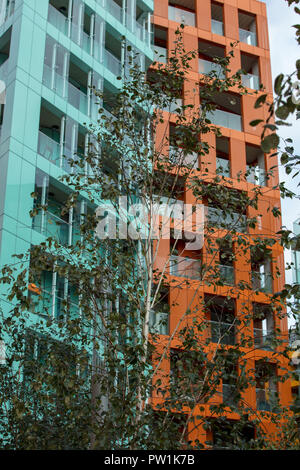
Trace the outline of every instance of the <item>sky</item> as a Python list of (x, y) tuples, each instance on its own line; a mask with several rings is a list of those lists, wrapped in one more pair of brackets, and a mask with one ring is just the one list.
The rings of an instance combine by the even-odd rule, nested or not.
[[(300, 17), (294, 11), (293, 7), (288, 7), (286, 0), (264, 0), (267, 6), (271, 55), (271, 59), (273, 82), (276, 76), (282, 73), (289, 73), (295, 70), (295, 61), (300, 58), (300, 47), (296, 41), (295, 36), (295, 30), (292, 25), (300, 23)], [(300, 217), (300, 199), (291, 200), (282, 199), (282, 215), (283, 225), (292, 230), (294, 221)], [(300, 154), (300, 120), (290, 120), (292, 127), (283, 127), (280, 132), (280, 136), (285, 138), (290, 137), (294, 140), (294, 146), (296, 154)], [(280, 170), (280, 177), (281, 181), (285, 181), (287, 187), (298, 194), (300, 191), (297, 187), (300, 177), (294, 179), (286, 174), (282, 167)], [(286, 271), (286, 282), (292, 282), (291, 271)], [(291, 260), (291, 254), (287, 251), (285, 254), (286, 263)]]

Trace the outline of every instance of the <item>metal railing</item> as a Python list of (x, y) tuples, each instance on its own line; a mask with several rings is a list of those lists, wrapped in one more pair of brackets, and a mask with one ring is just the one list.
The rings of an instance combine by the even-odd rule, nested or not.
[(198, 62), (199, 64), (199, 73), (204, 74), (208, 74), (213, 71), (220, 78), (225, 80), (225, 76), (224, 71), (221, 65), (214, 62), (199, 58)]
[(233, 286), (235, 282), (234, 270), (234, 266), (219, 265), (220, 280), (225, 284), (231, 286)]
[(259, 76), (252, 74), (247, 73), (249, 74), (245, 75), (242, 75), (242, 82), (243, 86), (253, 89), (258, 90), (260, 89), (260, 83)]
[(194, 260), (190, 258), (172, 255), (170, 258), (170, 274), (178, 277), (182, 277), (193, 280), (201, 280), (201, 262), (198, 260)]
[(217, 109), (216, 110), (208, 112), (206, 117), (211, 120), (211, 122), (215, 125), (235, 130), (242, 131), (242, 117), (239, 115), (230, 112)]
[(167, 335), (169, 334), (169, 313), (151, 311), (150, 315), (150, 319), (149, 323), (150, 331), (156, 334)]
[(268, 273), (261, 273), (256, 271), (252, 271), (252, 289), (258, 291), (264, 292), (270, 294), (271, 294), (273, 290), (272, 283), (272, 275)]
[(273, 350), (277, 347), (274, 344), (275, 334), (274, 330), (266, 330), (258, 328), (254, 328), (254, 343), (255, 347), (260, 349), (267, 350)]
[(224, 26), (222, 21), (220, 21), (212, 19), (211, 22), (211, 29), (212, 33), (224, 36)]
[(165, 64), (167, 63), (167, 49), (159, 46), (154, 45), (154, 60)]
[(216, 170), (218, 174), (226, 177), (230, 177), (230, 161), (227, 159), (221, 157), (217, 157), (216, 160)]
[(196, 23), (196, 18), (195, 13), (186, 11), (169, 5), (168, 10), (168, 19), (172, 21), (177, 21), (175, 22), (183, 23), (186, 25), (195, 27)]
[(239, 37), (240, 41), (253, 46), (257, 46), (257, 37), (255, 32), (253, 32), (239, 28)]
[(256, 402), (257, 410), (263, 411), (276, 412), (277, 412), (278, 408), (278, 400), (277, 396), (276, 391), (272, 390), (268, 390), (259, 388), (256, 388)]
[(220, 344), (231, 345), (235, 345), (236, 339), (236, 334), (235, 327), (233, 324), (229, 323), (213, 321), (207, 321), (210, 331), (210, 338), (212, 342), (216, 343), (220, 342)]

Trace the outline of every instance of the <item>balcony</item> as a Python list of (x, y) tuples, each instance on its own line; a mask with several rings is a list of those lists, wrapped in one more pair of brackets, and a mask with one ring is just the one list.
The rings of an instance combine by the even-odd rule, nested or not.
[(106, 1), (106, 5), (105, 6), (108, 12), (116, 19), (121, 23), (122, 23), (123, 18), (122, 7), (117, 3), (113, 0), (108, 0), (110, 1)]
[(121, 71), (122, 69), (120, 60), (110, 52), (106, 49), (104, 51), (104, 63), (105, 67), (109, 69), (115, 76), (119, 76), (121, 75)]
[(239, 37), (240, 41), (249, 45), (253, 46), (257, 46), (257, 37), (255, 32), (250, 31), (240, 28), (239, 29)]
[(149, 325), (150, 331), (156, 334), (164, 335), (168, 335), (169, 333), (169, 313), (151, 311), (150, 316)]
[(167, 63), (167, 50), (166, 48), (155, 45), (153, 46), (154, 50), (154, 60), (165, 64)]
[(50, 237), (54, 239), (59, 243), (64, 246), (70, 245), (75, 241), (73, 235), (72, 224), (64, 220), (60, 217), (49, 211), (44, 211), (40, 210), (38, 214), (34, 217), (33, 222), (33, 230), (37, 231), (43, 235), (47, 238)]
[(242, 75), (242, 82), (243, 86), (256, 90), (259, 90), (260, 88), (260, 83), (259, 76), (249, 73), (246, 75)]
[(256, 388), (256, 402), (257, 410), (262, 411), (277, 412), (278, 410), (278, 399), (274, 390), (269, 390), (258, 388)]
[(88, 95), (84, 93), (78, 88), (72, 84), (73, 83), (68, 82), (68, 102), (77, 109), (84, 114), (89, 115), (89, 110)]
[(215, 34), (223, 36), (224, 34), (224, 27), (223, 22), (218, 20), (212, 19), (211, 22), (211, 30), (213, 34)]
[(171, 6), (169, 6), (168, 9), (168, 19), (175, 22), (182, 23), (188, 26), (193, 26), (194, 28), (196, 24), (195, 17), (195, 13)]
[(53, 293), (49, 291), (45, 290), (41, 290), (41, 293), (38, 295), (30, 292), (29, 296), (30, 302), (30, 311), (37, 314), (46, 316), (50, 316), (54, 319), (58, 321), (70, 319), (78, 317), (79, 311), (79, 306), (77, 302), (72, 302), (69, 298), (65, 298), (61, 296), (57, 295), (57, 292)]
[(209, 335), (213, 343), (218, 343), (226, 345), (235, 345), (236, 341), (236, 337), (235, 326), (231, 323), (220, 322), (214, 321), (208, 321), (209, 326), (210, 330), (210, 335)]
[(213, 72), (221, 79), (225, 79), (225, 75), (223, 69), (221, 65), (204, 59), (199, 59), (199, 72), (200, 74), (204, 74), (206, 75), (212, 72)]
[(247, 173), (249, 173), (246, 178), (247, 182), (256, 185), (266, 186), (267, 179), (266, 176), (266, 171), (257, 166), (253, 166), (247, 165)]
[(207, 113), (207, 119), (209, 119), (214, 125), (231, 129), (239, 131), (242, 131), (242, 117), (239, 115), (231, 113), (227, 111), (219, 110), (221, 109), (217, 109), (215, 110)]
[(217, 157), (216, 160), (216, 170), (217, 174), (218, 174), (225, 177), (229, 177), (231, 176), (230, 171), (230, 161), (227, 159), (221, 157)]
[(40, 131), (39, 133), (38, 146), (38, 153), (48, 160), (61, 168), (63, 168), (63, 160), (61, 157), (61, 148), (60, 144), (49, 137), (45, 134)]
[(271, 294), (273, 292), (272, 283), (272, 275), (267, 273), (261, 273), (256, 271), (252, 271), (252, 288), (253, 290), (263, 292), (267, 294)]
[(192, 259), (184, 257), (171, 255), (170, 258), (170, 275), (174, 276), (181, 277), (193, 280), (201, 280), (201, 261)]
[(225, 214), (221, 209), (209, 206), (208, 208), (207, 221), (208, 223), (217, 227), (228, 229), (234, 229), (242, 233), (247, 231), (247, 218), (245, 215), (233, 212)]
[(185, 166), (192, 169), (197, 169), (199, 165), (198, 164), (198, 154), (194, 152), (190, 154), (184, 155), (184, 150), (178, 147), (170, 146), (169, 149), (169, 158), (171, 163), (175, 165), (181, 166)]
[(226, 285), (233, 286), (235, 282), (234, 270), (234, 266), (219, 265), (220, 281), (224, 283)]
[(274, 344), (275, 334), (274, 330), (267, 330), (260, 328), (254, 328), (254, 346), (259, 349), (266, 350), (274, 350), (275, 348)]

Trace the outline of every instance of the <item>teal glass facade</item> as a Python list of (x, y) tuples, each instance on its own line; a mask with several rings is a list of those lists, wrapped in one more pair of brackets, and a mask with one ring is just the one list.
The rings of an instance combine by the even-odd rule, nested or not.
[[(0, 143), (0, 264), (15, 263), (14, 253), (26, 253), (31, 245), (39, 244), (48, 236), (55, 236), (63, 246), (77, 239), (80, 219), (75, 210), (61, 219), (59, 208), (65, 197), (63, 184), (57, 179), (65, 172), (69, 173), (73, 171), (67, 160), (74, 155), (84, 155), (88, 147), (88, 135), (85, 124), (96, 122), (99, 104), (91, 90), (92, 86), (103, 92), (104, 97), (102, 105), (109, 114), (110, 95), (121, 85), (117, 77), (123, 76), (127, 59), (123, 41), (139, 53), (140, 68), (145, 71), (153, 59), (150, 17), (153, 11), (153, 0), (0, 0), (0, 80), (5, 83), (5, 101), (1, 102), (0, 125), (1, 132)], [(49, 204), (47, 213), (31, 219), (30, 212), (34, 205), (33, 192), (37, 193), (40, 202)], [(64, 294), (63, 282), (56, 279), (56, 298), (53, 307), (53, 315), (57, 315), (57, 306)], [(50, 295), (53, 282), (45, 277), (45, 288)]]

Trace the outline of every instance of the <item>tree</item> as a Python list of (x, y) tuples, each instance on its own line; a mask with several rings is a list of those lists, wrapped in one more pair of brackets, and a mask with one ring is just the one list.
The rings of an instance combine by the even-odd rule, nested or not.
[[(145, 79), (138, 65), (138, 56), (126, 46), (127, 62), (120, 91), (108, 99), (94, 90), (99, 100), (98, 126), (91, 126), (88, 152), (69, 161), (73, 171), (61, 178), (69, 194), (59, 208), (60, 222), (56, 224), (50, 193), (51, 183), (43, 173), (38, 174), (32, 214), (34, 228), (46, 235), (44, 243), (32, 247), (29, 253), (16, 255), (17, 265), (3, 267), (1, 280), (10, 307), (2, 310), (1, 335), (6, 345), (6, 358), (1, 377), (3, 447), (23, 449), (159, 449), (204, 448), (202, 434), (211, 431), (213, 440), (206, 444), (230, 448), (261, 448), (268, 443), (264, 425), (269, 422), (279, 429), (283, 421), (275, 383), (285, 381), (289, 374), (285, 339), (275, 324), (272, 334), (265, 337), (259, 327), (254, 340), (250, 331), (254, 315), (257, 326), (267, 316), (285, 317), (281, 302), (268, 296), (268, 274), (263, 285), (259, 267), (263, 263), (276, 263), (272, 252), (279, 242), (276, 236), (259, 236), (254, 232), (259, 218), (258, 203), (262, 189), (257, 184), (251, 194), (236, 189), (233, 183), (221, 173), (213, 176), (206, 159), (211, 149), (205, 135), (212, 132), (221, 138), (220, 128), (212, 124), (218, 94), (226, 93), (236, 84), (242, 94), (248, 92), (241, 84), (241, 71), (226, 78), (219, 70), (230, 72), (230, 56), (216, 61), (220, 65), (197, 84), (197, 91), (185, 92), (185, 105), (181, 101), (191, 62), (198, 52), (184, 50), (179, 29), (173, 52), (166, 65), (154, 64)], [(255, 360), (255, 350), (269, 347), (274, 353), (250, 368), (249, 359)], [(253, 280), (245, 274), (234, 280), (233, 265), (244, 258), (245, 272), (252, 270)], [(265, 302), (252, 309), (252, 286), (258, 292), (266, 290)], [(247, 398), (248, 385), (256, 386), (259, 413)], [(67, 221), (72, 221), (72, 230), (66, 237)], [(198, 92), (201, 100), (201, 114), (197, 106)], [(239, 420), (229, 420), (231, 410)]]

